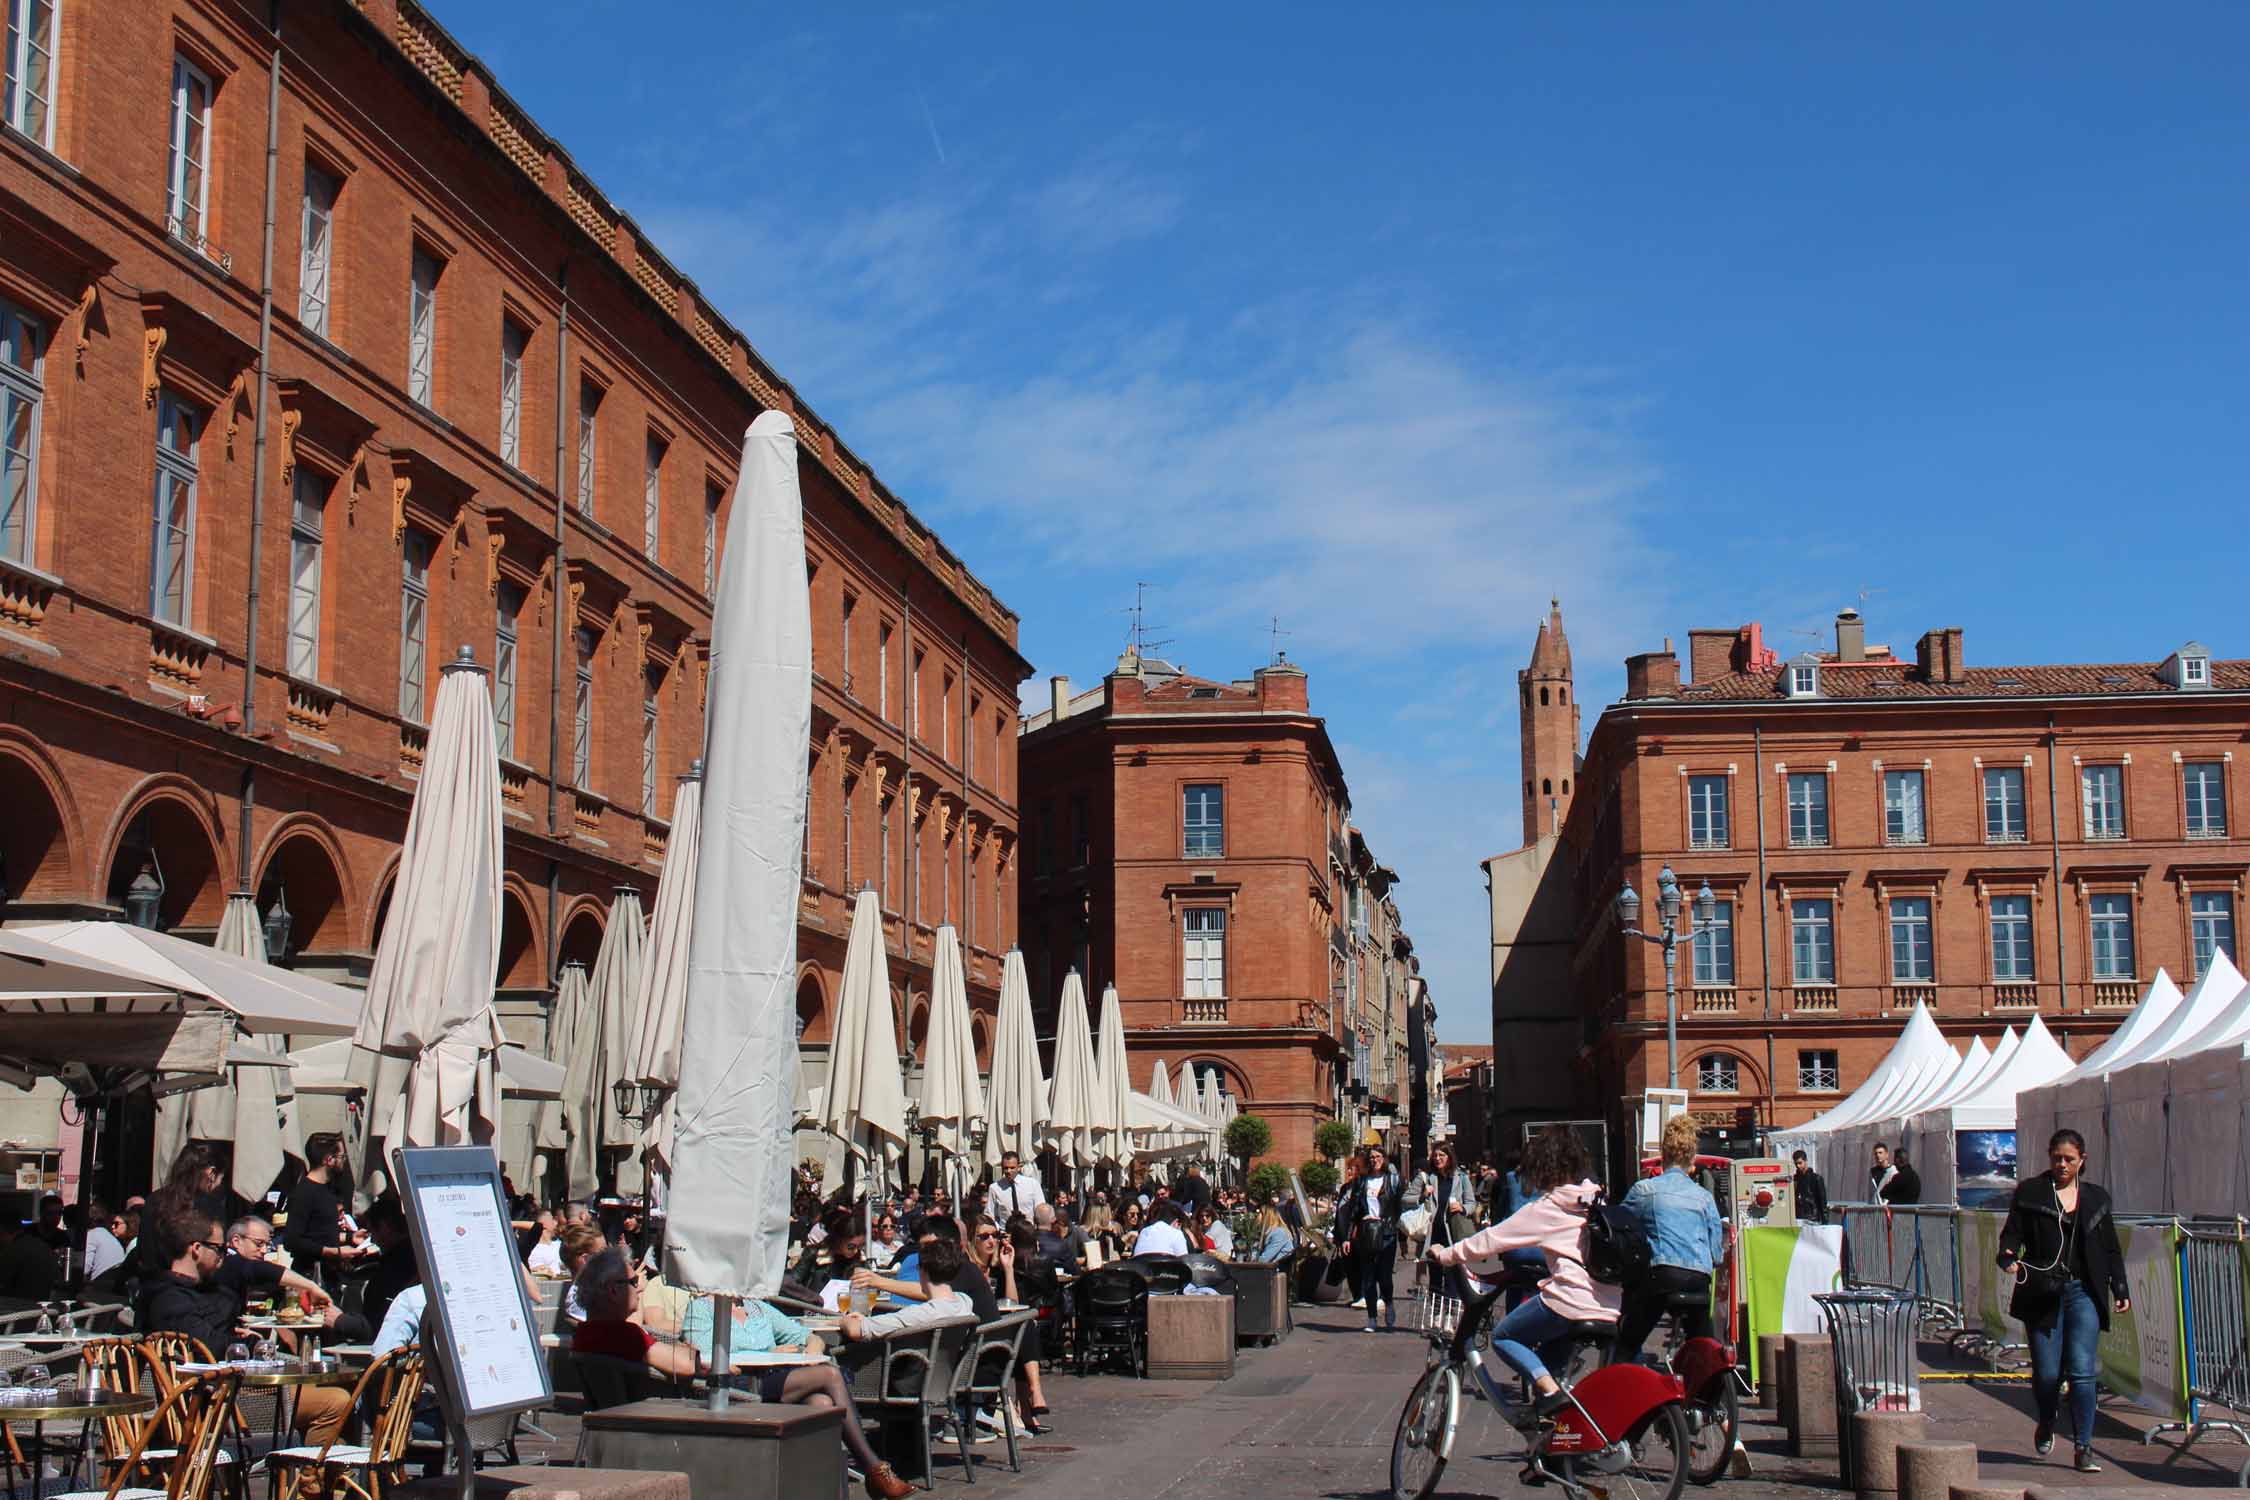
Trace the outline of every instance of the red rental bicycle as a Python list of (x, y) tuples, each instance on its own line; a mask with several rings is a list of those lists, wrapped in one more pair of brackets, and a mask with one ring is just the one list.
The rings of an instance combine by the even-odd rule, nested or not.
[[(1503, 1293), (1495, 1291), (1460, 1300), (1424, 1294), (1424, 1331), (1430, 1342), (1429, 1362), (1405, 1404), (1394, 1437), (1390, 1473), (1393, 1500), (1427, 1500), (1451, 1457), (1464, 1397), (1485, 1401), (1526, 1439), (1526, 1474), (1558, 1485), (1568, 1500), (1678, 1500), (1689, 1476), (1689, 1445), (1685, 1390), (1679, 1377), (1638, 1364), (1600, 1365), (1569, 1384), (1571, 1404), (1543, 1419), (1502, 1384), (1513, 1379), (1484, 1348), (1491, 1312)], [(1566, 1335), (1574, 1367), (1588, 1350), (1598, 1359), (1615, 1337), (1614, 1323), (1573, 1323)]]

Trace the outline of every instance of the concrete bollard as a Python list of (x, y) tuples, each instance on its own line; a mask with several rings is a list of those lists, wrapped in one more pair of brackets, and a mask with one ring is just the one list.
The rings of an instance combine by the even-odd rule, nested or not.
[(1786, 1336), (1778, 1336), (1774, 1359), (1775, 1387), (1773, 1400), (1777, 1423), (1787, 1432), (1794, 1428), (1793, 1383), (1791, 1373), (1793, 1363), (1791, 1350)]
[(2026, 1487), (2019, 1485), (1992, 1484), (1981, 1482), (1971, 1483), (1955, 1483), (1950, 1486), (1949, 1500), (2026, 1500)]
[(1757, 1339), (1759, 1373), (1756, 1399), (1759, 1406), (1769, 1409), (1776, 1408), (1781, 1387), (1780, 1365), (1784, 1336), (1779, 1334), (1760, 1334)]
[(1832, 1340), (1824, 1335), (1788, 1335), (1787, 1341), (1790, 1454), (1799, 1457), (1834, 1457), (1839, 1453)]
[(1901, 1443), (1895, 1452), (1899, 1500), (1949, 1500), (1953, 1485), (1974, 1485), (1979, 1480), (1978, 1451), (1975, 1442), (1955, 1440), (1926, 1440)]
[(1855, 1473), (1845, 1476), (1847, 1486), (1856, 1490), (1860, 1500), (1891, 1500), (1898, 1492), (1897, 1450), (1900, 1443), (1922, 1441), (1927, 1437), (1927, 1415), (1921, 1412), (1879, 1410), (1853, 1413), (1850, 1452)]

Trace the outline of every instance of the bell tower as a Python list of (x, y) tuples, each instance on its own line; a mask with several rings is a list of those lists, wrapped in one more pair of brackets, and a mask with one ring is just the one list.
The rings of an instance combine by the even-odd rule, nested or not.
[(1579, 711), (1573, 693), (1571, 656), (1557, 599), (1550, 601), (1550, 614), (1539, 628), (1528, 666), (1518, 672), (1523, 786), (1523, 838), (1527, 848), (1543, 835), (1558, 831), (1569, 806), (1577, 773)]

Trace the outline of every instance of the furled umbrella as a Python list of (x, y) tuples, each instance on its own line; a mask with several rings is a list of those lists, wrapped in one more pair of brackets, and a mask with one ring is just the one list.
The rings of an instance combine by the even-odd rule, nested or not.
[(898, 1049), (896, 1013), (891, 992), (878, 898), (872, 887), (863, 887), (856, 897), (840, 986), (827, 1083), (820, 1107), (820, 1127), (840, 1141), (878, 1177), (905, 1143), (905, 1094)]
[(1120, 996), (1113, 982), (1103, 990), (1096, 1057), (1095, 1122), (1092, 1128), (1093, 1148), (1097, 1159), (1123, 1165), (1130, 1159), (1129, 1114), (1130, 1083)]
[(986, 1165), (996, 1166), (1009, 1151), (1028, 1163), (1037, 1154), (1047, 1116), (1047, 1086), (1041, 1064), (1027, 978), (1021, 951), (1013, 948), (1005, 956), (991, 1064), (989, 1097), (990, 1123), (984, 1150)]
[(796, 1035), (797, 929), (807, 811), (812, 680), (810, 611), (796, 437), (790, 416), (769, 410), (753, 420), (745, 435), (715, 598), (706, 683), (705, 774), (679, 1086), (674, 1101), (675, 1154), (665, 1241), (666, 1278), (675, 1286), (715, 1295), (716, 1364), (724, 1368), (733, 1299), (778, 1291), (786, 1257), (794, 1147), (792, 1105), (798, 1058)]
[[(956, 930), (949, 922), (937, 928), (933, 957), (932, 990), (918, 1100), (921, 1124), (935, 1129), (934, 1141), (956, 1170), (971, 1152), (973, 1124), (986, 1119), (985, 1093), (978, 1065), (960, 945)], [(964, 1184), (957, 1180), (952, 1187), (957, 1202)]]
[(362, 1045), (413, 1064), (382, 1136), (393, 1146), (490, 1145), (499, 1134), (501, 1102), (493, 1055), (504, 1040), (493, 997), (500, 948), (501, 806), (494, 720), (486, 675), (466, 646), (443, 672), (419, 781), (410, 811), (388, 920), (377, 948), (356, 1039)]
[(641, 1129), (641, 1155), (649, 1170), (651, 1193), (669, 1179), (673, 1152), (672, 1094), (678, 1087), (700, 843), (702, 761), (694, 762), (676, 791), (663, 869), (650, 925), (635, 1013), (636, 1031), (626, 1077), (640, 1087), (644, 1117)]
[(1047, 1135), (1063, 1165), (1077, 1169), (1091, 1168), (1096, 1162), (1093, 1133), (1099, 1121), (1098, 1086), (1086, 997), (1080, 976), (1074, 968), (1066, 975), (1061, 996), (1051, 1084)]
[[(1181, 1143), (1181, 1135), (1176, 1126), (1168, 1121), (1147, 1134), (1141, 1143), (1152, 1162), (1160, 1162), (1161, 1155)], [(1148, 1098), (1163, 1110), (1171, 1110), (1175, 1103), (1169, 1072), (1162, 1060), (1154, 1062)], [(1168, 1175), (1168, 1170), (1159, 1165), (1155, 1168), (1161, 1176)]]
[(612, 1186), (619, 1192), (638, 1191), (639, 1173), (628, 1158), (638, 1145), (638, 1129), (619, 1112), (614, 1085), (628, 1076), (634, 1024), (632, 1009), (638, 997), (646, 938), (643, 912), (637, 888), (616, 886), (590, 980), (586, 1015), (592, 1025), (575, 1033), (567, 1064), (566, 1103), (569, 1110), (569, 1192), (572, 1199), (584, 1199)]
[(552, 1001), (545, 1058), (565, 1068), (566, 1081), (561, 1098), (539, 1109), (535, 1142), (538, 1153), (547, 1159), (549, 1173), (568, 1170), (570, 1099), (567, 1080), (568, 1065), (575, 1055), (576, 1037), (593, 1024), (588, 1014), (590, 989), (588, 969), (582, 962), (573, 959), (563, 965)]

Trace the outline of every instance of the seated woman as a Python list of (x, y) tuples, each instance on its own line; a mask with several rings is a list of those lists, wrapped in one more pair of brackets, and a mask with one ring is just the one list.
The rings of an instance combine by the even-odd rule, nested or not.
[[(621, 1250), (611, 1247), (592, 1257), (576, 1282), (587, 1316), (572, 1336), (572, 1352), (645, 1363), (653, 1371), (684, 1379), (707, 1370), (712, 1352), (709, 1302), (699, 1299), (701, 1344), (660, 1342), (632, 1319), (639, 1309), (640, 1280)], [(843, 1440), (866, 1478), (867, 1492), (879, 1500), (903, 1500), (912, 1487), (876, 1457), (858, 1423), (839, 1371), (830, 1363), (792, 1367), (775, 1367), (757, 1373), (754, 1386), (759, 1399), (772, 1404), (834, 1405), (844, 1413)], [(789, 1348), (818, 1352), (810, 1333), (760, 1302), (749, 1304), (730, 1335), (730, 1350), (751, 1348), (763, 1336), (766, 1349)], [(698, 1327), (692, 1309), (688, 1327)]]
[(1452, 1245), (1433, 1247), (1429, 1257), (1441, 1266), (1464, 1266), (1480, 1276), (1498, 1276), (1508, 1250), (1532, 1248), (1542, 1251), (1550, 1271), (1538, 1290), (1491, 1329), (1493, 1347), (1504, 1361), (1533, 1384), (1536, 1413), (1549, 1414), (1568, 1404), (1569, 1396), (1549, 1370), (1546, 1359), (1567, 1351), (1558, 1347), (1572, 1322), (1616, 1322), (1620, 1305), (1618, 1288), (1595, 1283), (1585, 1268), (1583, 1241), (1589, 1209), (1601, 1190), (1591, 1178), (1586, 1149), (1568, 1129), (1558, 1126), (1545, 1130), (1526, 1147), (1519, 1171), (1534, 1199), (1503, 1221)]
[(1255, 1222), (1259, 1241), (1252, 1258), (1256, 1262), (1272, 1264), (1287, 1260), (1296, 1248), (1295, 1238), (1276, 1207), (1269, 1203), (1260, 1209)]
[(1725, 1228), (1712, 1195), (1691, 1175), (1697, 1146), (1697, 1128), (1692, 1116), (1676, 1115), (1664, 1125), (1661, 1137), (1662, 1173), (1636, 1183), (1621, 1200), (1621, 1208), (1634, 1214), (1648, 1239), (1651, 1263), (1647, 1274), (1625, 1293), (1613, 1360), (1634, 1360), (1673, 1296), (1696, 1296), (1696, 1309), (1682, 1318), (1684, 1336), (1691, 1338), (1711, 1335), (1710, 1299), (1712, 1270), (1724, 1254)]

